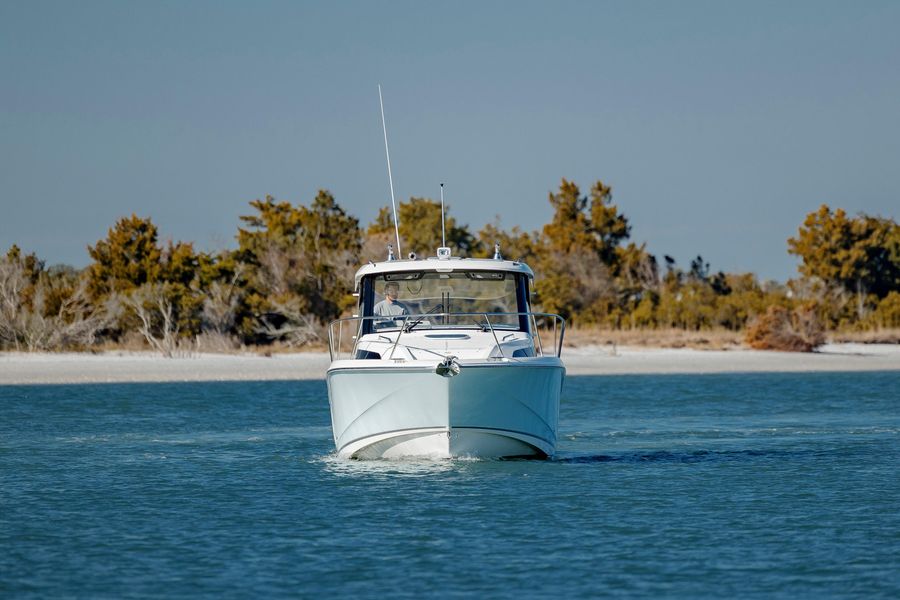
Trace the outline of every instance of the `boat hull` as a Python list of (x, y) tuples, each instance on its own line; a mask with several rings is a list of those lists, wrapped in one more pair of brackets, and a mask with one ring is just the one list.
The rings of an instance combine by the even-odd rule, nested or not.
[(377, 366), (359, 365), (360, 361), (338, 361), (329, 370), (327, 378), (335, 442), (339, 456), (351, 458), (468, 457), (495, 458), (517, 456), (546, 456), (555, 453), (560, 394), (565, 370), (559, 358), (535, 358), (528, 361), (461, 364), (460, 373), (454, 377), (444, 377), (435, 373), (437, 363)]

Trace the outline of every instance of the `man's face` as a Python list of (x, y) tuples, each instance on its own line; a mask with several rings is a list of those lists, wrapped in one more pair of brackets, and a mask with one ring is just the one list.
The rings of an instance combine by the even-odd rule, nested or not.
[(388, 300), (392, 302), (396, 300), (398, 296), (399, 287), (395, 285), (389, 285), (385, 287), (385, 294)]

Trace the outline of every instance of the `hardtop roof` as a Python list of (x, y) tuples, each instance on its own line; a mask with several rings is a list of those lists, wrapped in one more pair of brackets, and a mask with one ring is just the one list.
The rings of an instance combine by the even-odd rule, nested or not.
[(534, 273), (528, 265), (522, 262), (497, 259), (453, 257), (445, 259), (440, 259), (435, 256), (423, 259), (410, 259), (375, 262), (371, 262), (363, 266), (356, 272), (354, 289), (358, 291), (360, 281), (364, 276), (391, 273), (416, 271), (433, 272), (478, 271), (498, 271), (518, 273), (523, 274), (532, 279), (534, 278)]

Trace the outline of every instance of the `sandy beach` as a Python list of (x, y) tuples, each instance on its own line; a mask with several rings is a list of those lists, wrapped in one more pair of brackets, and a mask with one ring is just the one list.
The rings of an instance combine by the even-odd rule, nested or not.
[[(0, 353), (0, 385), (129, 382), (263, 380), (295, 380), (323, 378), (329, 363), (329, 354), (319, 352), (278, 354), (268, 357), (251, 354), (236, 355), (204, 354), (168, 359), (153, 353), (11, 353)], [(900, 345), (872, 344), (829, 344), (814, 353), (767, 352), (741, 349), (724, 351), (686, 349), (659, 349), (630, 347), (592, 346), (564, 349), (563, 356), (569, 375), (602, 375), (670, 373), (865, 371), (900, 370)]]

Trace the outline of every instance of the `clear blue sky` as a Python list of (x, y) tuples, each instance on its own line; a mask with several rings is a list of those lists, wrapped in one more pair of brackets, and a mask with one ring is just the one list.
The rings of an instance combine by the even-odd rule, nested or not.
[(565, 176), (587, 189), (598, 178), (612, 186), (615, 202), (633, 223), (633, 238), (658, 255), (671, 254), (684, 266), (699, 252), (718, 270), (752, 271), (765, 278), (787, 279), (796, 272), (785, 241), (820, 203), (896, 218), (900, 201), (900, 2), (320, 2), (57, 2), (0, 0), (0, 247), (16, 243), (53, 263), (88, 264), (86, 245), (103, 237), (117, 218), (133, 213), (154, 218), (164, 238), (191, 240), (206, 250), (229, 247), (248, 202), (265, 195), (307, 204), (322, 187), (366, 224), (389, 199), (376, 85), (383, 83), (397, 197), (436, 196), (443, 180), (453, 215), (475, 229), (499, 215), (504, 225), (536, 229), (551, 217), (546, 195)]

